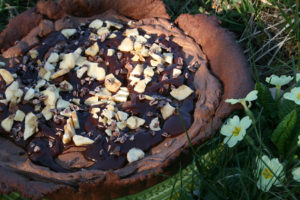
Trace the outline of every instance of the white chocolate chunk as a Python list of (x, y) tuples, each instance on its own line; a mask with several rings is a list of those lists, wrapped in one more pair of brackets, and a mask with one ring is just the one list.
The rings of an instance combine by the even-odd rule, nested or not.
[(99, 51), (99, 47), (97, 42), (94, 43), (94, 44), (87, 49), (85, 50), (85, 54), (91, 56), (95, 56)]
[(108, 75), (105, 78), (105, 87), (108, 91), (113, 92), (117, 92), (121, 86), (122, 84), (112, 73)]
[(64, 29), (60, 32), (68, 39), (70, 39), (68, 38), (72, 36), (78, 31), (75, 29)]
[(150, 125), (149, 126), (151, 130), (156, 131), (160, 131), (161, 129), (159, 125), (159, 120), (157, 116), (156, 118), (152, 119)]
[(47, 60), (48, 63), (57, 63), (59, 60), (59, 55), (57, 53), (53, 52), (54, 53), (51, 53)]
[(187, 86), (186, 85), (182, 85), (178, 87), (179, 88), (174, 89), (170, 92), (171, 96), (180, 101), (185, 99), (193, 93), (193, 90)]
[(135, 91), (139, 93), (143, 93), (144, 92), (146, 88), (146, 84), (145, 80), (141, 80), (135, 85), (134, 90)]
[(154, 72), (152, 68), (148, 66), (147, 66), (144, 71), (144, 75), (149, 77), (153, 77), (154, 76)]
[(105, 72), (104, 68), (100, 67), (98, 67), (98, 63), (89, 63), (89, 68), (87, 74), (89, 76), (93, 78), (94, 78), (99, 81), (103, 81), (105, 78), (106, 73)]
[(122, 111), (118, 111), (116, 115), (118, 121), (123, 121), (127, 120), (128, 116), (128, 114), (127, 113)]
[(35, 91), (33, 88), (30, 88), (26, 93), (24, 97), (24, 100), (28, 101), (32, 99), (34, 97)]
[(7, 85), (11, 84), (14, 80), (13, 76), (12, 75), (8, 70), (4, 69), (0, 69), (0, 74), (4, 80), (6, 84)]
[(103, 23), (103, 21), (99, 19), (97, 19), (93, 21), (89, 24), (89, 28), (91, 28), (98, 29), (102, 27)]
[(80, 126), (78, 117), (76, 111), (73, 111), (71, 115), (75, 130), (76, 129), (80, 129)]
[(107, 56), (113, 56), (115, 52), (115, 50), (113, 49), (108, 49), (107, 52)]
[(163, 53), (164, 59), (165, 62), (169, 64), (173, 64), (173, 53)]
[(77, 78), (81, 79), (84, 74), (88, 71), (88, 67), (83, 67), (79, 68), (76, 72), (77, 76)]
[(29, 51), (29, 55), (30, 55), (32, 59), (36, 59), (37, 58), (39, 54), (37, 50), (34, 49)]
[(61, 98), (57, 101), (57, 104), (56, 108), (59, 109), (64, 109), (70, 106), (70, 102), (65, 100)]
[(14, 120), (14, 115), (11, 115), (5, 119), (1, 122), (1, 126), (6, 132), (10, 132), (12, 128)]
[(42, 114), (47, 121), (51, 119), (52, 119), (53, 115), (54, 114), (50, 111), (51, 109), (51, 108), (47, 106), (42, 110)]
[(19, 110), (17, 110), (17, 111), (14, 118), (15, 121), (23, 122), (24, 118), (25, 118), (25, 113), (23, 111)]
[(141, 149), (136, 148), (132, 148), (128, 151), (127, 155), (127, 159), (129, 163), (131, 163), (141, 159), (144, 158), (145, 154)]
[(135, 116), (133, 116), (129, 117), (126, 121), (127, 125), (130, 129), (135, 129), (141, 126), (145, 123), (145, 120)]
[(126, 52), (128, 52), (132, 51), (134, 47), (134, 43), (133, 42), (130, 38), (126, 37), (121, 43), (118, 47), (118, 50)]
[(175, 108), (168, 103), (166, 105), (161, 108), (161, 111), (160, 109), (163, 119), (165, 120), (171, 116), (171, 114), (172, 116), (175, 110)]
[(38, 131), (38, 118), (31, 112), (27, 114), (25, 118), (25, 123), (24, 136), (24, 140), (26, 140), (30, 137), (35, 133)]

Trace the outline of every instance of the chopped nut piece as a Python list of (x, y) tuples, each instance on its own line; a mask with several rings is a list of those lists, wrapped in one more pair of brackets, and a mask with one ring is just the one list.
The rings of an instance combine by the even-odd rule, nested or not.
[(73, 111), (71, 115), (73, 122), (75, 130), (76, 129), (80, 129), (80, 126), (78, 117), (76, 111)]
[(67, 117), (71, 117), (72, 114), (70, 108), (66, 108), (66, 109), (60, 112), (60, 115)]
[(100, 112), (102, 110), (99, 108), (92, 108), (91, 110), (91, 114), (95, 114)]
[(32, 99), (34, 97), (35, 91), (33, 88), (30, 88), (26, 93), (24, 97), (24, 100), (28, 101)]
[(12, 128), (14, 120), (14, 115), (11, 115), (5, 119), (1, 122), (1, 126), (6, 132), (10, 132)]
[(66, 144), (70, 143), (72, 139), (69, 134), (65, 133), (63, 136), (62, 140), (64, 144)]
[(100, 91), (95, 94), (97, 96), (101, 99), (106, 99), (110, 98), (112, 94), (105, 88), (101, 88)]
[(131, 163), (138, 160), (142, 159), (145, 155), (145, 153), (140, 149), (136, 148), (132, 148), (128, 151), (127, 155), (127, 159), (129, 163)]
[(107, 52), (107, 56), (113, 56), (115, 52), (115, 50), (113, 49), (108, 49)]
[(129, 97), (129, 92), (127, 87), (120, 87), (120, 90), (113, 96), (112, 97), (113, 100), (119, 102), (126, 102), (127, 100), (128, 95)]
[(103, 35), (108, 35), (110, 32), (108, 28), (106, 27), (101, 27), (99, 30), (98, 28), (97, 35), (101, 37)]
[(114, 117), (115, 113), (113, 111), (106, 109), (104, 109), (101, 114), (103, 116), (107, 118), (108, 119), (112, 119)]
[(109, 137), (112, 136), (112, 131), (110, 129), (106, 129), (105, 132)]
[(135, 54), (131, 59), (132, 61), (137, 62), (139, 61), (139, 56)]
[(57, 63), (59, 60), (59, 55), (58, 54), (54, 52), (55, 53), (51, 53), (47, 60), (48, 63)]
[(163, 63), (163, 58), (161, 57), (162, 56), (156, 53), (150, 52), (149, 54), (153, 59), (161, 64)]
[(103, 23), (103, 21), (99, 19), (97, 19), (93, 21), (89, 24), (89, 28), (91, 28), (98, 29), (102, 27)]
[(88, 71), (88, 67), (82, 67), (76, 71), (77, 77), (77, 78), (81, 79), (84, 74), (84, 73)]
[(92, 46), (85, 50), (85, 54), (91, 56), (95, 56), (99, 51), (99, 47), (97, 42), (95, 42)]
[(44, 100), (44, 103), (45, 105), (50, 107), (51, 108), (55, 108), (56, 103), (58, 98), (57, 97), (57, 96), (54, 91), (50, 90), (52, 89), (47, 88), (47, 90), (45, 90), (41, 93), (46, 96), (48, 97)]
[(149, 77), (153, 77), (154, 73), (153, 69), (150, 67), (148, 65), (144, 71), (144, 75)]
[(70, 106), (70, 102), (65, 100), (61, 98), (57, 101), (57, 104), (56, 108), (59, 109), (64, 109)]
[(103, 81), (105, 78), (106, 73), (105, 72), (104, 68), (100, 67), (98, 67), (98, 63), (89, 63), (89, 68), (87, 74), (89, 76), (93, 78), (94, 78), (99, 81)]
[(172, 75), (174, 79), (175, 78), (181, 75), (181, 73), (182, 73), (180, 69), (177, 69), (175, 68), (174, 67)]
[(99, 101), (98, 96), (91, 96), (93, 97), (89, 97), (89, 98), (85, 100), (84, 104), (85, 104), (89, 106), (94, 105), (92, 104), (97, 104)]
[(172, 116), (175, 110), (175, 108), (168, 103), (166, 105), (161, 108), (161, 111), (160, 109), (163, 119), (165, 120), (171, 116), (171, 114)]
[(108, 75), (105, 78), (105, 87), (108, 91), (113, 92), (117, 92), (121, 86), (122, 84), (112, 73)]
[(141, 64), (137, 64), (131, 73), (131, 75), (138, 75), (138, 76), (142, 75), (144, 69), (142, 65)]
[(131, 129), (135, 129), (141, 126), (145, 123), (145, 120), (135, 116), (132, 116), (128, 118), (126, 122), (128, 127)]
[(131, 36), (135, 36), (139, 35), (139, 33), (137, 29), (138, 28), (133, 28), (135, 29), (126, 29), (124, 33), (125, 36), (127, 37)]
[(65, 80), (60, 83), (60, 87), (61, 91), (72, 91), (73, 90), (73, 86), (67, 81)]
[(114, 33), (113, 33), (111, 34), (110, 34), (108, 38), (111, 39), (116, 38), (118, 36)]
[(52, 119), (53, 115), (52, 111), (51, 113), (51, 108), (47, 106), (42, 110), (42, 113), (45, 119), (48, 120)]
[(6, 84), (7, 85), (11, 84), (14, 80), (13, 76), (12, 75), (8, 70), (4, 69), (0, 69), (0, 74), (4, 80)]
[(80, 105), (80, 99), (79, 98), (75, 98), (71, 100), (71, 102), (77, 105)]
[(140, 80), (136, 85), (134, 88), (134, 92), (135, 91), (139, 93), (143, 93), (144, 92), (146, 88), (146, 84), (145, 80)]
[(60, 32), (68, 39), (70, 39), (68, 38), (72, 36), (78, 31), (75, 29), (64, 29)]
[(187, 86), (186, 85), (182, 85), (180, 86), (176, 89), (174, 89), (170, 92), (171, 96), (180, 101), (185, 99), (193, 93), (193, 90)]
[(134, 43), (133, 42), (130, 38), (126, 37), (121, 43), (118, 47), (118, 50), (126, 52), (128, 52), (132, 51), (134, 47)]
[(19, 88), (19, 83), (16, 81), (15, 81), (8, 87), (7, 88), (5, 92), (6, 100), (9, 102), (19, 103), (20, 102), (24, 92), (20, 89)]
[(38, 131), (38, 118), (31, 112), (27, 114), (25, 118), (25, 125), (24, 136), (24, 140), (26, 140), (30, 137), (35, 133)]
[(105, 21), (106, 25), (107, 28), (114, 27), (117, 29), (120, 29), (124, 26), (121, 24), (110, 21), (107, 20)]
[(127, 127), (127, 123), (124, 121), (120, 121), (122, 122), (117, 122), (117, 127), (121, 130), (125, 129)]
[(122, 111), (118, 111), (116, 116), (118, 121), (123, 121), (127, 120), (128, 116), (128, 114), (127, 113)]
[(14, 118), (15, 121), (23, 122), (24, 118), (25, 118), (25, 113), (23, 111), (19, 110), (17, 110), (17, 111)]
[(159, 125), (159, 120), (157, 116), (156, 118), (152, 119), (152, 120), (149, 126), (151, 130), (156, 131), (160, 131), (161, 129)]
[(162, 49), (161, 48), (158, 44), (155, 43), (154, 42), (150, 48), (150, 51), (153, 52), (157, 53), (161, 53)]
[(150, 62), (151, 66), (155, 67), (161, 64), (161, 62), (151, 59)]
[(54, 73), (51, 77), (51, 79), (55, 79), (66, 74), (71, 70), (69, 69), (62, 69)]
[(80, 56), (81, 50), (80, 48), (78, 49), (73, 53), (64, 54), (63, 56), (63, 60), (60, 63), (59, 68), (62, 69), (73, 69), (75, 66), (77, 60)]
[(40, 88), (45, 86), (46, 84), (46, 80), (42, 80), (44, 79), (38, 81), (36, 86), (35, 87), (36, 90), (40, 89)]
[(164, 59), (165, 62), (169, 64), (173, 64), (173, 53), (163, 53)]
[(35, 50), (30, 50), (29, 53), (32, 59), (36, 59), (37, 58), (39, 54), (37, 50), (33, 49)]

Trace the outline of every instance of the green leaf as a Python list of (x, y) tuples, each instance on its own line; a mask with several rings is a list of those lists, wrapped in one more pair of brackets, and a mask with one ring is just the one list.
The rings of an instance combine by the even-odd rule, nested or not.
[(294, 110), (287, 115), (286, 115), (282, 121), (281, 121), (272, 134), (271, 139), (278, 149), (280, 154), (283, 155), (284, 155), (287, 144), (292, 133), (293, 129), (295, 126), (297, 118), (297, 114), (296, 110)]
[(276, 116), (276, 105), (274, 100), (268, 87), (267, 87), (263, 84), (259, 82), (257, 82), (255, 87), (258, 92), (258, 97), (257, 101), (262, 105), (264, 109), (264, 113), (269, 117), (274, 119)]

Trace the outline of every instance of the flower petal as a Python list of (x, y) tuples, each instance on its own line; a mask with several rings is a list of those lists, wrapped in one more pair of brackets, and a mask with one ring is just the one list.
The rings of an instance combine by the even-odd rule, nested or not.
[(292, 170), (293, 179), (298, 182), (300, 182), (300, 167), (298, 167)]
[(240, 126), (244, 129), (245, 129), (245, 130), (249, 128), (252, 123), (252, 121), (249, 116), (245, 116), (247, 117), (243, 117), (240, 122)]
[(225, 138), (224, 141), (224, 143), (228, 145), (229, 148), (230, 146), (230, 148), (236, 145), (237, 143), (237, 141), (233, 135), (232, 137), (228, 137), (228, 139)]
[(228, 103), (235, 104), (240, 102), (242, 100), (240, 99), (226, 99), (225, 102)]
[(251, 91), (246, 97), (245, 100), (248, 101), (253, 101), (257, 99), (257, 97), (258, 91), (256, 90)]

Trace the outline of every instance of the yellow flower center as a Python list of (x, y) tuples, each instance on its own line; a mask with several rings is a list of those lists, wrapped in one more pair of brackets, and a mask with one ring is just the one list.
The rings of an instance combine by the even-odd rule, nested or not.
[(272, 172), (268, 169), (266, 168), (265, 167), (262, 173), (262, 174), (265, 178), (266, 179), (272, 178), (273, 176)]
[(241, 130), (241, 127), (239, 127), (235, 126), (233, 132), (231, 133), (235, 136), (238, 136)]
[(300, 93), (297, 94), (297, 99), (300, 100)]

